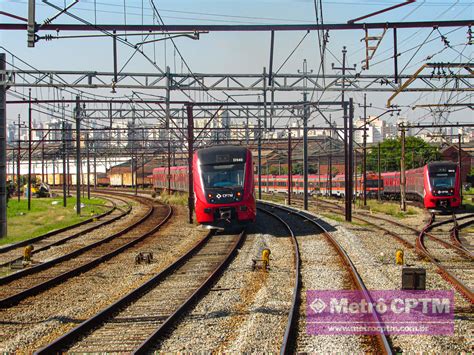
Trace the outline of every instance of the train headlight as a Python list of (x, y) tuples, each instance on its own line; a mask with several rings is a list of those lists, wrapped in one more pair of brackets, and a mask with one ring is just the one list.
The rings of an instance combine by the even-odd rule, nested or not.
[(239, 191), (237, 192), (236, 193), (236, 199), (239, 200), (241, 199), (242, 195), (243, 194)]

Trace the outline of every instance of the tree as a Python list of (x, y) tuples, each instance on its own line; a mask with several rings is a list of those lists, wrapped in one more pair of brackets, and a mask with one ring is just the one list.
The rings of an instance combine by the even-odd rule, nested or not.
[[(405, 165), (407, 169), (420, 167), (431, 161), (440, 159), (439, 148), (429, 144), (420, 138), (411, 136), (406, 138), (405, 143)], [(385, 140), (381, 144), (381, 167), (382, 171), (400, 171), (401, 149), (401, 138)], [(367, 154), (367, 171), (377, 171), (377, 161), (378, 151), (377, 147), (373, 147)]]

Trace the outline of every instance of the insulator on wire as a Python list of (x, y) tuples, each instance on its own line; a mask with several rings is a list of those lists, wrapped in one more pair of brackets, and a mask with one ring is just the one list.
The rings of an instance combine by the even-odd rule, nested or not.
[(44, 40), (49, 41), (50, 41), (54, 38), (53, 35), (49, 34), (47, 34), (44, 36)]

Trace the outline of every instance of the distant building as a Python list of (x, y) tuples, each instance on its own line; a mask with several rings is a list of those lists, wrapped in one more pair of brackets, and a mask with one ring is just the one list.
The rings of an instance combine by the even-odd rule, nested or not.
[[(60, 144), (63, 138), (62, 133), (63, 135), (63, 122), (57, 119), (54, 119), (45, 124), (46, 130), (50, 130), (48, 136), (47, 140), (51, 141), (51, 143)], [(68, 122), (64, 122), (64, 127), (65, 137), (67, 146), (71, 146), (73, 138), (72, 133), (72, 124)]]
[[(372, 117), (367, 118), (366, 136), (366, 140), (367, 144), (377, 143), (383, 141), (386, 137), (386, 131), (387, 125), (385, 121), (378, 118)], [(356, 130), (354, 134), (356, 143), (363, 143), (363, 138), (364, 130)], [(359, 128), (364, 128), (364, 119), (359, 119), (354, 122), (354, 127)]]

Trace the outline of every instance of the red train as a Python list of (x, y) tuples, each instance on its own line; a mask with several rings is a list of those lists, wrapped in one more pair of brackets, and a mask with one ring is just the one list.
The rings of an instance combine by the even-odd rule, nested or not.
[[(459, 167), (456, 163), (443, 161), (444, 162), (432, 162), (422, 167), (406, 171), (406, 189), (407, 199), (420, 200), (423, 202), (425, 208), (432, 211), (441, 211), (459, 208), (461, 204), (460, 190), (461, 188)], [(400, 172), (390, 172), (382, 174), (384, 185), (384, 194), (389, 197), (392, 196), (399, 197), (400, 193)]]
[[(278, 192), (287, 193), (288, 189), (288, 175), (262, 175), (261, 179), (263, 192)], [(309, 194), (329, 195), (329, 175), (320, 175), (310, 174), (308, 177), (308, 184)], [(371, 197), (376, 197), (379, 190), (383, 196), (383, 180), (379, 180), (377, 174), (372, 173), (368, 173), (366, 178), (367, 184), (367, 195)], [(331, 196), (343, 197), (345, 193), (345, 181), (344, 174), (338, 174), (332, 178)], [(292, 175), (292, 192), (298, 194), (303, 193), (303, 175)], [(354, 194), (361, 195), (363, 187), (363, 176), (357, 176), (354, 182)], [(255, 184), (258, 185), (258, 174), (255, 177)]]
[[(252, 154), (247, 148), (235, 146), (217, 146), (198, 150), (194, 153), (193, 162), (193, 186), (195, 197), (195, 212), (198, 223), (218, 227), (225, 227), (237, 224), (245, 224), (256, 221), (256, 204), (254, 187)], [(188, 180), (187, 167), (181, 166), (170, 168), (170, 189), (178, 191), (188, 191)], [(158, 189), (168, 189), (167, 168), (162, 167), (153, 169), (153, 188)]]
[[(195, 153), (194, 160), (194, 188), (196, 196), (196, 214), (199, 222), (205, 224), (212, 224), (216, 221), (229, 220), (255, 220), (255, 204), (254, 187), (258, 182), (258, 176), (251, 177), (253, 169), (251, 152), (246, 149), (239, 147), (216, 147), (202, 150)], [(422, 167), (406, 171), (406, 189), (407, 199), (423, 201), (424, 207), (432, 211), (445, 211), (458, 208), (461, 204), (460, 191), (461, 187), (459, 169), (458, 164), (451, 162), (432, 162)], [(209, 179), (213, 176), (217, 177), (222, 167), (222, 174), (239, 174), (232, 171), (238, 167), (226, 162), (217, 162), (217, 155), (228, 155), (229, 159), (233, 159), (233, 149), (241, 150), (244, 175), (243, 188), (236, 186), (231, 187), (228, 198), (224, 192), (229, 191), (229, 187), (214, 185), (210, 187), (208, 180), (196, 180), (204, 176)], [(382, 179), (378, 180), (378, 174), (368, 173), (366, 185), (368, 197), (375, 197), (379, 194), (385, 198), (400, 198), (400, 172), (387, 172), (381, 174)], [(288, 179), (287, 175), (261, 175), (262, 191), (287, 193), (287, 188)], [(312, 175), (308, 175), (309, 194), (329, 195), (328, 175)], [(172, 167), (170, 177), (171, 190), (187, 191), (187, 167)], [(167, 168), (155, 168), (153, 172), (153, 184), (155, 189), (162, 189), (167, 188)], [(332, 178), (332, 196), (344, 197), (345, 174), (338, 174)], [(303, 193), (303, 175), (293, 175), (292, 180), (292, 193)], [(354, 194), (361, 195), (364, 183), (362, 177), (357, 177), (355, 183)], [(204, 153), (205, 158), (200, 159), (199, 154), (208, 150), (208, 154)], [(236, 197), (239, 192), (244, 194), (241, 200)], [(240, 159), (236, 152), (236, 159)], [(198, 168), (204, 164), (205, 168)], [(240, 209), (247, 208), (246, 212)], [(217, 193), (221, 196), (218, 200)]]

